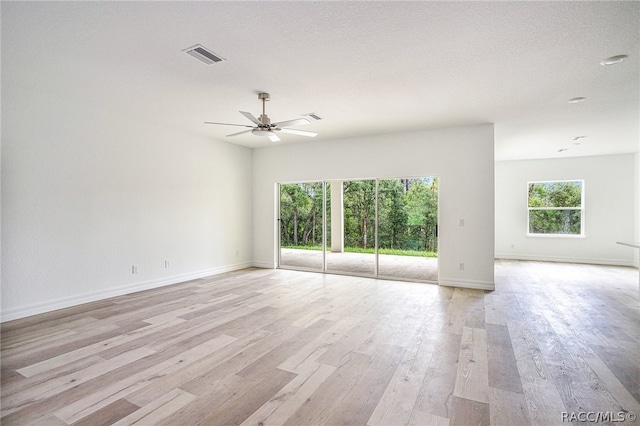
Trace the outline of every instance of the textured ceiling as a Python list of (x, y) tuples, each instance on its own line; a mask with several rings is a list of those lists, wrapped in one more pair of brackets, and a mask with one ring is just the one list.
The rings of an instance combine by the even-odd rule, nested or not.
[[(270, 146), (270, 141), (250, 135), (225, 138), (240, 128), (205, 125), (204, 121), (250, 124), (238, 110), (260, 114), (259, 91), (272, 93), (266, 109), (273, 121), (289, 120), (313, 111), (324, 119), (299, 129), (319, 132), (319, 140), (480, 123), (495, 123), (496, 159), (549, 158), (639, 151), (640, 83), (640, 2), (6, 2), (2, 3), (2, 85), (21, 86), (56, 94), (117, 111), (135, 119), (167, 125), (249, 147)], [(207, 66), (182, 51), (196, 44), (203, 44), (227, 61)], [(619, 65), (604, 67), (598, 63), (605, 58), (624, 53), (630, 57)], [(306, 143), (309, 138), (282, 134), (282, 143)], [(588, 101), (569, 105), (568, 98), (585, 96)], [(572, 137), (586, 135), (576, 146)]]

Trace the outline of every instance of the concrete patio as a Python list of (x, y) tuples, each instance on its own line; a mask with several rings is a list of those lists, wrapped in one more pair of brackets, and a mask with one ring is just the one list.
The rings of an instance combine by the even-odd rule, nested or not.
[[(403, 256), (380, 254), (378, 277), (418, 281), (437, 282), (438, 277), (437, 266), (438, 259), (414, 256)], [(327, 273), (340, 273), (367, 276), (375, 276), (375, 255), (359, 253), (341, 253), (327, 252)], [(281, 249), (280, 267), (285, 268), (302, 269), (322, 271), (323, 261), (322, 251), (291, 249)]]

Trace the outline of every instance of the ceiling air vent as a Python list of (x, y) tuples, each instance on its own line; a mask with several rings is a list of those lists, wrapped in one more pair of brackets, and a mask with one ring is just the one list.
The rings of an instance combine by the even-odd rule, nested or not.
[(321, 120), (322, 118), (316, 114), (314, 113), (306, 113), (308, 114), (303, 114), (303, 117), (314, 120)]
[(200, 45), (196, 45), (183, 50), (183, 51), (209, 65), (219, 62), (224, 61), (225, 59), (216, 54), (211, 51)]

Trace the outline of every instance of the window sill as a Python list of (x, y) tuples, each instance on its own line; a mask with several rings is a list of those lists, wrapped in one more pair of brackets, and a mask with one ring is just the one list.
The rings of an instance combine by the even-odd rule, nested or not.
[(583, 234), (531, 234), (530, 233), (526, 234), (527, 237), (536, 238), (551, 238), (572, 239), (583, 239), (587, 237)]

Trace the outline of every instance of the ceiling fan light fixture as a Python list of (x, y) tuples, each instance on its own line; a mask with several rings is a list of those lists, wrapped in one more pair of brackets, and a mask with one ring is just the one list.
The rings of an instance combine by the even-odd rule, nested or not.
[(253, 135), (263, 137), (268, 137), (272, 135), (274, 133), (270, 130), (264, 129), (259, 128), (261, 129), (253, 129), (252, 132)]
[(600, 64), (604, 66), (608, 66), (618, 64), (624, 61), (628, 56), (629, 55), (616, 55), (605, 59), (600, 62)]

